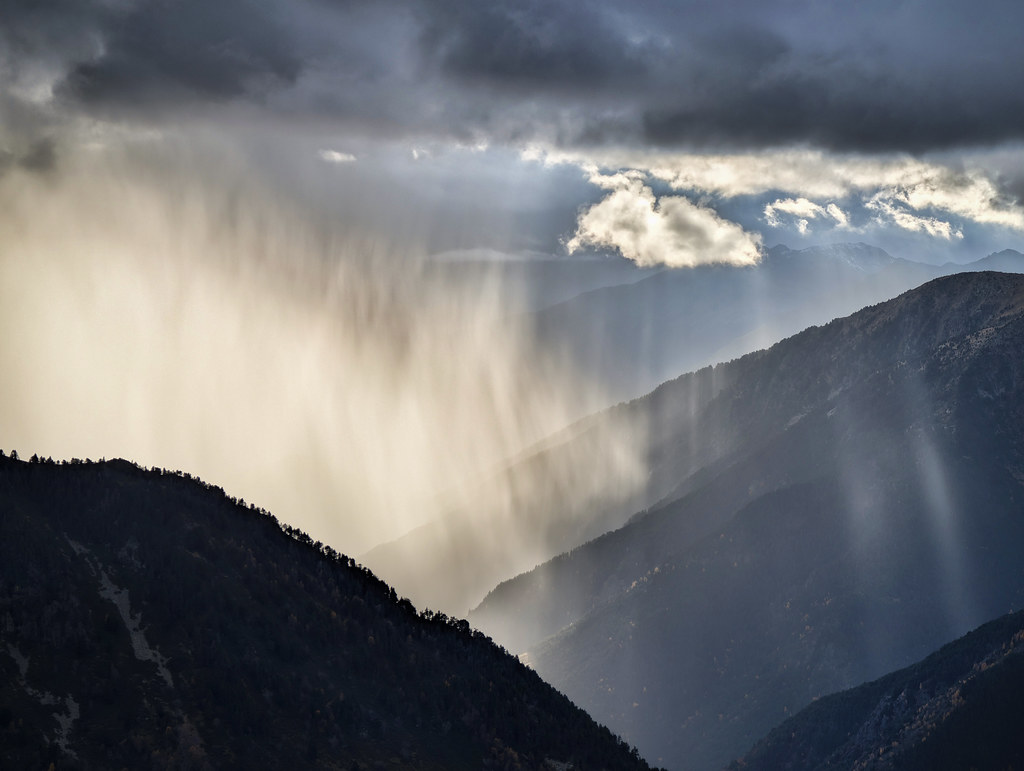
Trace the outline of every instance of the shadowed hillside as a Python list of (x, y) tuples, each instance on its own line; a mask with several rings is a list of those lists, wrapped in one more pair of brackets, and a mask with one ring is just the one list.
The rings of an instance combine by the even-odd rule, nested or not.
[(898, 298), (787, 339), (769, 349), (675, 380), (625, 407), (649, 416), (653, 483), (669, 488), (660, 504), (638, 514), (626, 525), (496, 588), (471, 618), (514, 650), (529, 650), (529, 659), (541, 674), (639, 747), (649, 760), (676, 768), (712, 769), (738, 756), (779, 721), (819, 697), (906, 665), (987, 620), (1024, 605), (1024, 359), (1024, 276), (973, 272), (935, 280)]
[(646, 768), (630, 749), (466, 622), (427, 611), (419, 615), (389, 587), (347, 558), (187, 475), (142, 470), (124, 461), (66, 464), (1, 458), (0, 465), (0, 744), (5, 768), (45, 768), (51, 761), (61, 768), (543, 768), (548, 760), (581, 768)]
[(1024, 767), (1024, 743), (1020, 732), (1024, 714), (1024, 614), (1016, 613), (991, 621), (912, 666), (856, 688), (823, 698), (777, 727), (746, 756), (729, 767), (737, 771), (807, 771), (831, 768), (897, 771), (953, 771), (963, 769), (1007, 769)]

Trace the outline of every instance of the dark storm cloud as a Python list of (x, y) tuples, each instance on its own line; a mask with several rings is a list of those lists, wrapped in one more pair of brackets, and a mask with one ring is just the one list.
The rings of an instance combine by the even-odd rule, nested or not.
[[(517, 34), (541, 29), (543, 46), (538, 51), (521, 42), (515, 49), (533, 56), (503, 58), (504, 69), (496, 68), (494, 58), (502, 53), (493, 29), (456, 19), (460, 72), (475, 73), (477, 80), (489, 77), (496, 92), (504, 91), (512, 73), (518, 86), (528, 77), (539, 95), (559, 86), (558, 72), (587, 71), (590, 60), (603, 57), (603, 64), (594, 68), (596, 84), (612, 83), (616, 90), (611, 104), (628, 112), (636, 122), (625, 126), (638, 134), (610, 138), (648, 144), (735, 148), (805, 143), (836, 150), (875, 151), (901, 150), (924, 151), (967, 144), (979, 146), (1024, 136), (1024, 90), (1014, 87), (1024, 69), (1024, 48), (1019, 43), (1019, 30), (1024, 29), (1024, 4), (1017, 2), (970, 3), (955, 1), (935, 3), (731, 3), (714, 12), (701, 3), (677, 3), (673, 9), (636, 7), (619, 15), (633, 26), (618, 41), (607, 31), (610, 21), (594, 35), (584, 26), (558, 22), (572, 16), (562, 5), (545, 20), (518, 26)], [(535, 64), (550, 50), (558, 50), (569, 63), (553, 69), (548, 82)], [(563, 31), (562, 39), (552, 39), (552, 29)]]
[(825, 0), (626, 2), (587, 3), (580, 0), (461, 2), (454, 0), (389, 0), (385, 3), (266, 0), (183, 0), (124, 3), (10, 3), (1, 32), (6, 76), (17, 75), (32, 58), (64, 67), (54, 91), (65, 109), (103, 111), (113, 107), (149, 119), (169, 108), (226, 103), (256, 103), (298, 119), (335, 119), (371, 132), (523, 142), (538, 139), (569, 145), (607, 142), (700, 148), (751, 148), (799, 144), (846, 151), (923, 151), (1024, 139), (1024, 46), (1020, 45), (1024, 6), (1019, 0), (952, 0), (848, 3)]
[(79, 63), (69, 74), (62, 89), (85, 103), (151, 107), (160, 103), (198, 100), (224, 100), (247, 95), (256, 96), (264, 89), (295, 81), (302, 65), (279, 14), (286, 12), (269, 4), (242, 0), (209, 3), (202, 0), (188, 0), (184, 2), (141, 5), (102, 14), (104, 53), (93, 61)]
[(562, 112), (574, 111), (574, 131), (558, 133), (565, 144), (611, 141), (668, 146), (742, 148), (804, 144), (842, 151), (922, 151), (1024, 138), (1024, 90), (1016, 86), (1024, 70), (1024, 46), (1020, 46), (1020, 30), (1024, 28), (1024, 5), (1016, 0), (920, 2), (742, 2), (710, 4), (705, 2), (592, 4), (580, 2), (454, 4), (440, 0), (430, 6), (424, 48), (447, 75), (475, 86), (475, 98), (489, 101), (482, 113), (497, 126), (527, 102), (532, 110), (546, 98)]
[(90, 4), (73, 0), (11, 0), (4, 4), (3, 25), (0, 25), (0, 38), (11, 51), (20, 55), (40, 55), (47, 47), (70, 45), (74, 38), (90, 32), (93, 20), (103, 12)]
[(1024, 206), (1024, 176), (1013, 179), (1006, 187), (1005, 190), (1013, 199), (1017, 205)]
[(467, 3), (450, 0), (436, 0), (423, 16), (424, 28), (421, 40), (426, 55), (439, 63), (443, 72), (457, 79), (488, 85), (497, 89), (511, 88), (522, 92), (558, 90), (570, 90), (581, 96), (615, 85), (621, 86), (643, 81), (649, 74), (648, 58), (651, 52), (635, 41), (631, 41), (619, 21), (606, 15), (600, 5), (583, 9), (574, 3), (539, 0), (510, 0), (481, 3)]
[(1019, 206), (1024, 206), (1024, 158), (1018, 156), (1005, 160), (1001, 163), (998, 172), (994, 175), (1000, 190), (1010, 203), (1014, 203)]
[[(725, 42), (722, 50), (742, 52), (720, 67), (710, 55), (699, 68), (706, 87), (684, 94), (668, 94), (659, 104), (643, 107), (644, 138), (650, 143), (713, 146), (762, 146), (803, 142), (832, 150), (873, 152), (900, 151), (922, 152), (959, 146), (991, 144), (1024, 137), (1024, 91), (1011, 87), (1011, 72), (1024, 73), (1024, 52), (1004, 33), (982, 39), (977, 35), (954, 36), (954, 30), (931, 29), (918, 34), (932, 33), (932, 45), (900, 50), (895, 41), (885, 47), (857, 49), (855, 41), (843, 42), (840, 48), (816, 49), (805, 42), (791, 40), (773, 49), (768, 56), (751, 57), (742, 39)], [(1017, 10), (1007, 16), (1024, 26), (1024, 12)], [(980, 56), (986, 45), (1002, 52), (991, 56)]]
[(798, 142), (838, 151), (882, 152), (893, 151), (923, 152), (966, 145), (994, 144), (1024, 137), (1024, 98), (1010, 93), (994, 95), (987, 99), (973, 98), (965, 91), (954, 97), (923, 95), (906, 83), (887, 88), (887, 84), (872, 85), (867, 81), (857, 90), (813, 77), (793, 76), (783, 80), (736, 85), (733, 90), (720, 90), (716, 99), (691, 99), (683, 106), (651, 107), (643, 111), (643, 136), (647, 143), (664, 146), (681, 145), (732, 149), (754, 146), (783, 145)]

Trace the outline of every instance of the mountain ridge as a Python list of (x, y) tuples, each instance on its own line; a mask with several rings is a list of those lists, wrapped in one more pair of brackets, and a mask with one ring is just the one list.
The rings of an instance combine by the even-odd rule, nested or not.
[(1024, 750), (1019, 737), (1019, 727), (1024, 708), (1021, 692), (1024, 675), (1024, 614), (1012, 613), (985, 624), (907, 668), (849, 690), (823, 697), (771, 731), (742, 758), (729, 765), (732, 771), (768, 771), (843, 768), (914, 771), (940, 771), (969, 768), (1011, 768), (1024, 761)]
[(108, 767), (207, 768), (229, 766), (331, 768), (541, 768), (549, 761), (581, 767), (647, 768), (628, 747), (465, 621), (429, 611), (420, 613), (368, 570), (269, 515), (187, 475), (139, 468), (126, 461), (52, 463), (33, 457), (30, 462), (0, 457), (0, 740), (5, 764), (20, 767), (104, 768)]
[[(1024, 480), (1024, 377), (1019, 352), (1024, 346), (1024, 276), (981, 272), (941, 278), (892, 300), (786, 339), (772, 348), (665, 384), (628, 408), (647, 411), (663, 431), (653, 472), (676, 482), (658, 505), (636, 515), (628, 524), (501, 586), (469, 617), (514, 650), (529, 649), (529, 663), (632, 741), (655, 763), (712, 768), (736, 756), (777, 721), (775, 709), (795, 709), (813, 698), (907, 664), (974, 625), (1024, 602), (1024, 573), (1015, 555), (1024, 547), (1024, 525), (1018, 514)], [(684, 619), (694, 619), (703, 630), (696, 637)], [(699, 445), (706, 463), (690, 462)], [(501, 625), (502, 618), (516, 618), (515, 630)], [(701, 382), (706, 394), (692, 402)], [(779, 652), (766, 656), (761, 644)]]
[[(560, 349), (567, 362), (594, 355), (580, 367), (600, 379), (630, 377), (649, 361), (670, 368), (651, 376), (653, 393), (665, 392), (663, 373), (675, 381), (686, 371), (692, 386), (676, 397), (691, 402), (716, 387), (710, 363), (728, 361), (813, 325), (891, 297), (947, 270), (968, 270), (970, 266), (934, 266), (897, 258), (867, 244), (841, 244), (797, 250), (780, 245), (768, 250), (763, 266), (752, 268), (707, 266), (685, 271), (663, 271), (631, 283), (595, 290), (539, 311), (531, 317), (541, 347)], [(640, 467), (647, 467), (663, 433), (661, 412), (648, 419), (624, 402), (584, 419), (532, 449), (544, 450), (497, 473), (504, 478), (495, 488), (515, 490), (510, 511), (498, 518), (466, 507), (361, 555), (361, 559), (419, 601), (464, 615), (500, 583), (625, 523), (634, 513), (657, 504), (672, 488), (653, 467), (653, 479), (623, 475), (621, 468), (591, 468), (579, 458), (605, 458), (600, 449), (617, 443), (622, 456), (636, 458)], [(589, 430), (591, 449), (572, 455), (572, 434)], [(687, 352), (676, 365), (650, 348), (667, 345)], [(589, 489), (585, 506), (565, 495), (565, 489)], [(624, 313), (632, 320), (624, 332), (615, 318)], [(700, 329), (724, 330), (724, 337), (707, 337)], [(573, 334), (576, 328), (586, 330), (582, 344)], [(740, 309), (719, 320), (724, 307)], [(619, 392), (620, 398), (636, 394), (632, 388)], [(470, 499), (487, 500), (486, 492)]]

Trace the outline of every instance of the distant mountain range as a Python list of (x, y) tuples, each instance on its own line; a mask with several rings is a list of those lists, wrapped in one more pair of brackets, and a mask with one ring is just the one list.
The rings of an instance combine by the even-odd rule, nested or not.
[(371, 769), (642, 769), (648, 767), (626, 745), (464, 621), (432, 613), (419, 615), (387, 585), (340, 554), (187, 476), (140, 469), (124, 461), (59, 465), (33, 458), (31, 462), (0, 458), (0, 765), (5, 768), (150, 769), (270, 768)]
[(667, 382), (646, 397), (617, 408), (647, 421), (651, 489), (664, 494), (625, 525), (496, 588), (469, 618), (515, 651), (528, 651), (528, 660), (546, 679), (639, 747), (649, 761), (680, 769), (719, 769), (780, 721), (819, 697), (908, 664), (977, 625), (1024, 603), (1024, 276), (984, 272), (943, 277), (891, 300), (784, 340), (768, 349)]
[(631, 283), (598, 288), (537, 311), (529, 318), (539, 344), (558, 351), (577, 368), (607, 386), (612, 402), (633, 398), (680, 374), (766, 347), (813, 324), (820, 324), (889, 298), (939, 276), (966, 271), (989, 270), (1024, 273), (1024, 255), (1009, 249), (965, 265), (949, 263), (938, 266), (893, 257), (883, 250), (863, 243), (818, 246), (795, 251), (781, 245), (769, 249), (759, 265), (746, 267), (706, 266), (684, 270), (665, 270)]
[(822, 698), (776, 728), (742, 759), (729, 766), (734, 771), (811, 771), (815, 769), (872, 769), (876, 771), (961, 771), (965, 769), (1007, 769), (1024, 767), (1024, 743), (1020, 731), (1024, 720), (1024, 613), (1015, 613), (993, 620), (914, 665), (853, 689)]
[[(656, 409), (620, 405), (574, 424), (480, 485), (478, 493), (451, 507), (449, 515), (363, 554), (360, 559), (419, 603), (463, 615), (497, 584), (623, 524), (633, 513), (656, 504), (691, 474), (722, 455), (718, 448), (693, 432), (679, 433), (692, 411), (714, 392), (722, 369), (694, 374), (652, 395), (645, 404), (666, 404)], [(798, 250), (774, 246), (757, 267), (706, 266), (690, 270), (661, 271), (640, 280), (596, 289), (538, 311), (529, 318), (541, 345), (555, 351), (621, 398), (635, 396), (672, 377), (767, 346), (788, 335), (886, 299), (942, 274), (989, 268), (1024, 272), (1024, 255), (1009, 249), (967, 265), (928, 265), (892, 257), (881, 249), (863, 244), (842, 244)], [(635, 457), (644, 477), (639, 482), (614, 461)], [(495, 512), (486, 505), (509, 489), (514, 495), (505, 510)], [(687, 437), (687, 446), (673, 446), (677, 435)], [(730, 441), (746, 438), (740, 430)]]

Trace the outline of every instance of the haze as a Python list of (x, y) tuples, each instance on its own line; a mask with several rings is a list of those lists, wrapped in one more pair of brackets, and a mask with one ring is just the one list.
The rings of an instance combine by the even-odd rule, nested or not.
[[(453, 511), (507, 512), (515, 498), (501, 483), (480, 486), (535, 443), (620, 397), (598, 375), (535, 338), (531, 311), (596, 287), (635, 282), (657, 269), (684, 271), (709, 265), (739, 272), (759, 263), (770, 246), (866, 242), (925, 263), (963, 262), (1024, 243), (1024, 176), (1019, 2), (901, 4), (870, 2), (840, 9), (813, 2), (705, 4), (451, 3), (208, 3), (9, 3), (0, 37), (0, 446), (57, 458), (118, 456), (199, 474), (347, 553), (358, 554)], [(558, 472), (584, 499), (644, 485), (643, 425), (609, 430), (602, 459), (572, 456)], [(558, 283), (540, 269), (510, 267), (561, 264)], [(496, 501), (469, 500), (486, 488)]]

